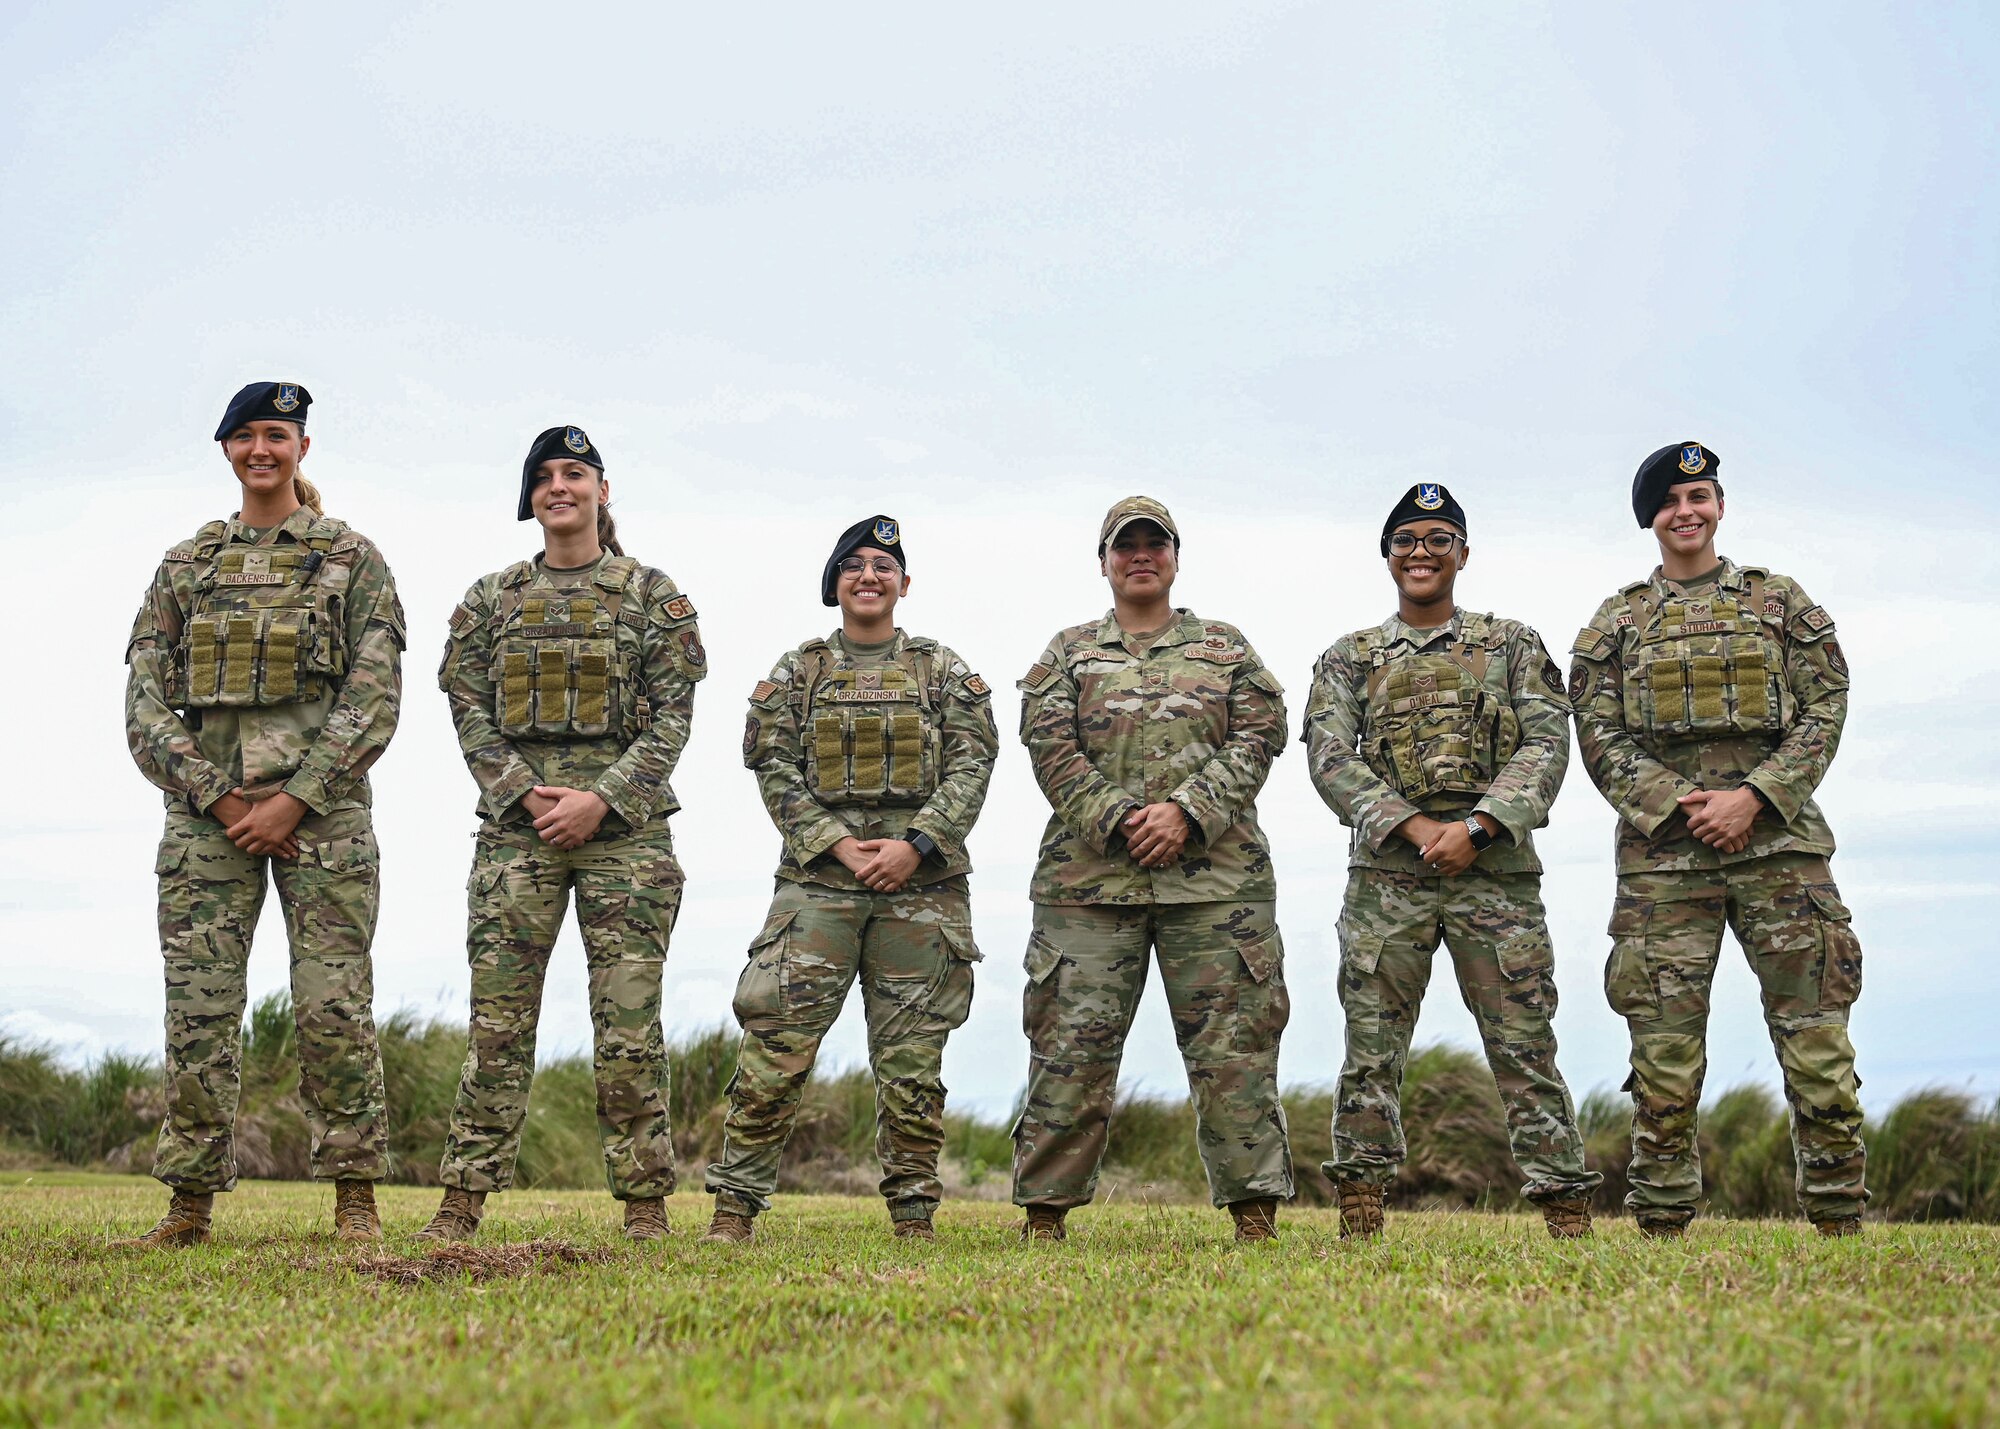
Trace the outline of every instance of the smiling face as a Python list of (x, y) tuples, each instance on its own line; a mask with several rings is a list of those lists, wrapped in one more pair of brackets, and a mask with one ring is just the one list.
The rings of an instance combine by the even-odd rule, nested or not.
[(1696, 480), (1678, 483), (1671, 487), (1652, 522), (1652, 528), (1664, 556), (1671, 557), (1682, 563), (1693, 563), (1712, 551), (1720, 521), (1724, 513), (1724, 500), (1719, 486), (1711, 480)]
[[(1414, 605), (1429, 604), (1449, 597), (1457, 574), (1469, 559), (1469, 548), (1456, 524), (1440, 519), (1428, 518), (1403, 523), (1392, 534), (1392, 549), (1387, 561), (1389, 571), (1403, 597)], [(1393, 549), (1394, 538), (1405, 534), (1415, 537), (1415, 542), (1410, 551), (1400, 554)], [(1450, 537), (1449, 549), (1442, 554), (1429, 548), (1433, 544), (1443, 544), (1441, 537)]]
[(258, 498), (280, 497), (289, 490), (298, 472), (298, 464), (311, 444), (299, 424), (285, 420), (265, 419), (248, 422), (231, 432), (220, 444), (246, 494)]
[(876, 547), (861, 546), (844, 558), (836, 578), (835, 595), (845, 618), (868, 624), (890, 617), (898, 601), (909, 589), (909, 577), (904, 574), (896, 557)]
[(1118, 600), (1134, 604), (1141, 604), (1167, 598), (1177, 574), (1177, 549), (1171, 536), (1158, 524), (1149, 520), (1137, 520), (1124, 526), (1107, 547), (1101, 559), (1101, 568)]
[(599, 506), (609, 498), (608, 480), (597, 469), (583, 462), (557, 457), (537, 466), (530, 496), (530, 511), (550, 536), (576, 536), (595, 531)]

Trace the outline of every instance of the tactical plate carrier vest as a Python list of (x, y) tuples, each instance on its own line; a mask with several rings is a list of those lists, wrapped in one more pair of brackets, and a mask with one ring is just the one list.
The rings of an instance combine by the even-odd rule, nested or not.
[[(1464, 614), (1459, 640), (1443, 648), (1392, 653), (1379, 630), (1364, 632), (1358, 639), (1369, 668), (1362, 754), (1371, 771), (1427, 813), (1469, 807), (1489, 786), (1520, 745), (1520, 724), (1504, 688), (1506, 669), (1505, 641), (1480, 615)], [(1504, 686), (1496, 691), (1485, 683), (1489, 668), (1497, 668)]]
[(322, 518), (299, 544), (274, 546), (227, 544), (225, 523), (211, 523), (195, 538), (194, 553), (209, 562), (196, 584), (192, 608), (173, 659), (170, 701), (180, 708), (265, 707), (317, 700), (346, 673), (346, 643), (342, 605), (348, 576), (348, 556), (360, 540), (342, 541), (345, 524)]
[(1630, 654), (1624, 689), (1625, 720), (1629, 730), (1664, 737), (1778, 733), (1789, 725), (1794, 715), (1792, 695), (1784, 674), (1784, 650), (1766, 620), (1762, 572), (1748, 572), (1747, 591), (1743, 596), (1719, 586), (1701, 596), (1672, 596), (1657, 605), (1649, 586), (1628, 587), (1625, 593), (1637, 642)]
[(891, 663), (871, 669), (836, 669), (831, 651), (822, 644), (807, 647), (798, 683), (806, 698), (799, 725), (804, 736), (807, 780), (816, 798), (827, 807), (922, 803), (937, 790), (942, 750), (942, 731), (934, 660), (928, 650), (904, 648)]
[(650, 725), (650, 706), (642, 690), (640, 636), (644, 614), (636, 583), (640, 563), (631, 557), (610, 557), (590, 577), (596, 594), (527, 593), (536, 569), (531, 562), (518, 563), (503, 575), (490, 678), (495, 692), (495, 718), (502, 733), (513, 738), (572, 743), (614, 735), (629, 739)]

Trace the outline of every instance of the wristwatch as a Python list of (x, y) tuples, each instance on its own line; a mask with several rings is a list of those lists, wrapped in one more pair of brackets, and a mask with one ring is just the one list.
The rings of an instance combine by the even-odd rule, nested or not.
[(928, 858), (938, 853), (938, 847), (933, 839), (927, 834), (920, 832), (909, 834), (906, 840), (919, 854), (921, 858)]
[(1475, 814), (1468, 814), (1464, 821), (1470, 840), (1476, 850), (1483, 851), (1494, 842), (1494, 836), (1488, 832)]

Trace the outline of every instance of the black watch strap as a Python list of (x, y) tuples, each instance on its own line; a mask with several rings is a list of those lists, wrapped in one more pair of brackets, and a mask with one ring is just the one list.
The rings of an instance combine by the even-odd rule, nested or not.
[(938, 853), (938, 846), (928, 834), (920, 832), (916, 832), (909, 835), (907, 840), (922, 858), (930, 858)]
[(1487, 831), (1475, 815), (1467, 815), (1465, 821), (1469, 837), (1476, 850), (1483, 851), (1494, 843), (1494, 835)]

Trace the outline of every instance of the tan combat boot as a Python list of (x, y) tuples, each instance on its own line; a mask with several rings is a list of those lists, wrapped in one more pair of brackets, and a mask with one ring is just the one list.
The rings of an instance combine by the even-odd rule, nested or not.
[(1026, 1219), (1020, 1229), (1020, 1238), (1024, 1241), (1044, 1241), (1061, 1242), (1066, 1240), (1065, 1218), (1068, 1208), (1038, 1204), (1032, 1204), (1025, 1207)]
[(456, 1187), (446, 1187), (439, 1210), (415, 1238), (420, 1241), (447, 1242), (462, 1242), (472, 1240), (483, 1217), (483, 1205), (486, 1195), (484, 1191), (469, 1191)]
[(1559, 1240), (1592, 1237), (1593, 1231), (1589, 1200), (1586, 1196), (1574, 1196), (1543, 1203), (1541, 1207), (1548, 1233), (1553, 1238)]
[(141, 1236), (113, 1241), (114, 1246), (149, 1249), (182, 1248), (205, 1244), (210, 1240), (213, 1194), (173, 1191), (167, 1214), (149, 1231)]
[(931, 1218), (919, 1218), (900, 1219), (892, 1221), (892, 1233), (895, 1238), (935, 1242), (937, 1238)]
[(718, 1207), (714, 1211), (708, 1231), (700, 1238), (703, 1243), (716, 1244), (743, 1244), (752, 1241), (754, 1234), (754, 1217)]
[(1811, 1224), (1822, 1238), (1834, 1238), (1862, 1235), (1863, 1225), (1860, 1215), (1848, 1216), (1813, 1218)]
[(335, 1184), (334, 1220), (337, 1238), (344, 1242), (379, 1242), (382, 1238), (382, 1230), (374, 1196), (374, 1184), (369, 1181), (354, 1179), (338, 1179)]
[(1385, 1222), (1383, 1205), (1385, 1193), (1384, 1185), (1354, 1180), (1343, 1180), (1336, 1183), (1336, 1188), (1340, 1219), (1340, 1238), (1345, 1239), (1372, 1239), (1383, 1234)]
[(1273, 1241), (1277, 1239), (1276, 1222), (1278, 1205), (1277, 1198), (1254, 1198), (1229, 1204), (1228, 1208), (1235, 1222), (1235, 1242)]
[(1658, 1219), (1638, 1218), (1637, 1227), (1641, 1235), (1649, 1239), (1662, 1240), (1685, 1240), (1687, 1233), (1687, 1222), (1679, 1219)]
[(664, 1197), (630, 1199), (624, 1202), (624, 1234), (627, 1239), (642, 1242), (663, 1239), (671, 1234), (664, 1207)]

